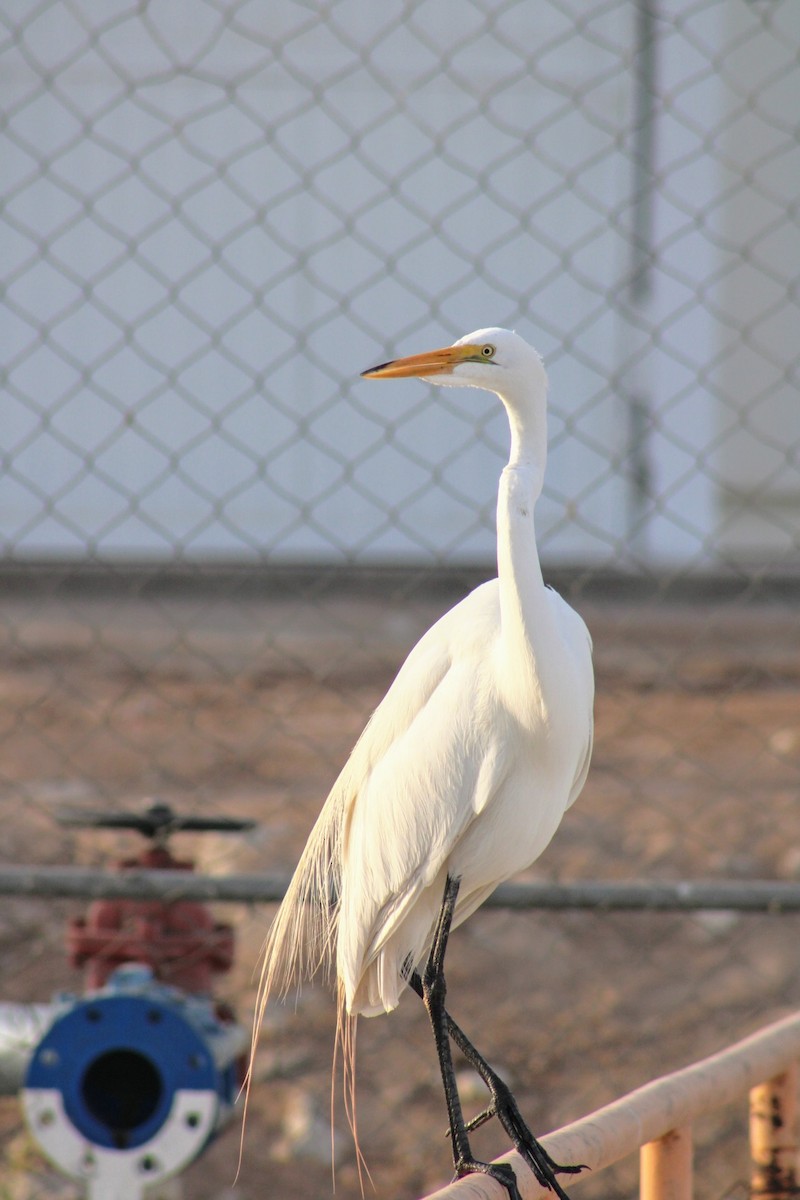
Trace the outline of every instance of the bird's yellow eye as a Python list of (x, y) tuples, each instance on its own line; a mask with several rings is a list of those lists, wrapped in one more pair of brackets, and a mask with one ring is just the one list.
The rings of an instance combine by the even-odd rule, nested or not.
[(494, 356), (495, 352), (495, 348), (492, 344), (487, 344), (482, 347), (481, 352), (482, 357), (486, 359), (490, 359)]

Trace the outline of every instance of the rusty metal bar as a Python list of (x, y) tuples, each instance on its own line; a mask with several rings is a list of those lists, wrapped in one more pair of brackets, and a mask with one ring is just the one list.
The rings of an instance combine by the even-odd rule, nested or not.
[(751, 1200), (797, 1200), (799, 1193), (797, 1169), (797, 1064), (793, 1063), (780, 1074), (754, 1087), (750, 1093), (750, 1145), (752, 1165), (751, 1182)]
[(685, 1126), (670, 1131), (659, 1138), (644, 1144), (640, 1151), (640, 1200), (692, 1200), (693, 1190), (693, 1149), (691, 1127)]

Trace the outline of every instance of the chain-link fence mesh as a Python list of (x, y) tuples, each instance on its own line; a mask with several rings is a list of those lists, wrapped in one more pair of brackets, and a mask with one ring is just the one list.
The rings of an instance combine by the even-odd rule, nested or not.
[[(287, 869), (360, 728), (416, 636), (473, 581), (492, 573), (494, 489), (507, 444), (503, 413), (487, 394), (360, 382), (359, 371), (393, 354), (425, 349), (488, 323), (515, 327), (544, 353), (551, 381), (550, 464), (537, 522), (545, 568), (591, 624), (598, 672), (597, 747), (587, 790), (535, 872), (546, 878), (796, 877), (800, 866), (794, 835), (800, 764), (798, 576), (800, 557), (800, 408), (797, 389), (800, 10), (789, 0), (420, 3), (288, 2), (16, 0), (0, 14), (2, 358), (0, 533), (4, 542), (0, 780), (5, 861), (100, 864), (134, 851), (133, 835), (65, 832), (53, 818), (59, 807), (136, 808), (151, 794), (184, 811), (257, 817), (257, 832), (175, 842), (209, 871)], [(456, 1013), (512, 1078), (535, 1128), (551, 1127), (724, 1043), (798, 1001), (795, 917), (546, 914), (480, 913), (452, 940), (452, 996)], [(267, 1018), (240, 1181), (234, 1129), (184, 1179), (189, 1197), (329, 1194), (327, 1112), (334, 1016), (319, 989)], [(360, 1030), (360, 1135), (379, 1192), (412, 1196), (446, 1178), (448, 1158), (435, 1065), (423, 1018), (409, 998), (395, 1015)], [(82, 981), (65, 963), (62, 925), (76, 903), (19, 900), (2, 907), (4, 1000), (31, 1001)], [(740, 1128), (728, 1113), (699, 1133), (698, 1172), (704, 1196), (745, 1196)], [(8, 1196), (74, 1195), (36, 1155), (10, 1099), (0, 1109)], [(225, 908), (240, 935), (235, 968), (217, 987), (250, 1020), (253, 966), (271, 911)], [(337, 1194), (358, 1195), (356, 1163), (339, 1113)], [(579, 1195), (633, 1194), (625, 1173), (579, 1184)], [(503, 1139), (486, 1131), (478, 1148), (499, 1152)]]

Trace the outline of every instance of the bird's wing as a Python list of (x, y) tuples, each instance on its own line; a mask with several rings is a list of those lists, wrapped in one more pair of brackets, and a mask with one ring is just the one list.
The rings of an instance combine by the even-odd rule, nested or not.
[[(483, 585), (437, 622), (416, 644), (355, 746), (317, 818), (281, 906), (267, 938), (260, 990), (261, 1007), (272, 992), (284, 993), (294, 983), (332, 965), (342, 918), (343, 896), (353, 896), (353, 890), (346, 886), (347, 845), (352, 836), (352, 816), (365, 798), (378, 765), (384, 762), (392, 747), (401, 742), (414, 721), (424, 712), (452, 668), (451, 643), (458, 612), (466, 613), (469, 626), (484, 630), (496, 601), (496, 583)], [(375, 913), (388, 895), (384, 886)], [(377, 834), (379, 845), (384, 839), (378, 827)], [(395, 870), (392, 881), (399, 879)]]
[(589, 732), (583, 758), (577, 771), (570, 791), (567, 803), (567, 810), (576, 801), (582, 790), (586, 781), (589, 771), (593, 747), (593, 720), (590, 713), (589, 722)]
[(568, 649), (572, 657), (575, 674), (574, 702), (581, 707), (576, 713), (576, 725), (583, 725), (586, 729), (586, 739), (582, 754), (577, 757), (578, 766), (569, 793), (567, 808), (571, 806), (580, 795), (588, 775), (592, 753), (594, 728), (593, 715), (594, 689), (594, 674), (592, 664), (592, 639), (589, 631), (583, 620), (557, 592), (549, 588), (548, 597), (552, 608), (557, 615), (563, 645)]
[(448, 611), (427, 631), (412, 649), (383, 699), (373, 713), (332, 790), (332, 794), (345, 792), (351, 805), (375, 766), (428, 707), (443, 683), (457, 665), (469, 659), (469, 645), (474, 644), (485, 656), (488, 642), (496, 635), (498, 605), (497, 580), (492, 580), (473, 591), (457, 605)]
[[(349, 963), (351, 975), (356, 976), (377, 954), (424, 889), (435, 881), (458, 839), (494, 792), (503, 773), (502, 732), (496, 720), (480, 720), (480, 708), (492, 702), (486, 691), (485, 665), (488, 637), (496, 635), (496, 590), (475, 592), (442, 619), (416, 647), (373, 717), (336, 786), (347, 790), (342, 856), (343, 870), (338, 954)], [(474, 644), (475, 654), (464, 650)]]

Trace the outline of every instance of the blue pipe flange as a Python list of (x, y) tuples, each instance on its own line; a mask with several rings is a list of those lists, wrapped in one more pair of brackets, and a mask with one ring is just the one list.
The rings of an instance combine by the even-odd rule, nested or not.
[(129, 1196), (181, 1169), (198, 1156), (232, 1108), (238, 1086), (237, 1060), (247, 1040), (241, 1027), (220, 1021), (209, 998), (190, 996), (154, 982), (147, 968), (125, 967), (116, 972), (103, 991), (66, 1003), (33, 1052), (23, 1084), (22, 1103), (30, 1129), (43, 1151), (64, 1174), (92, 1185), (98, 1196)]

